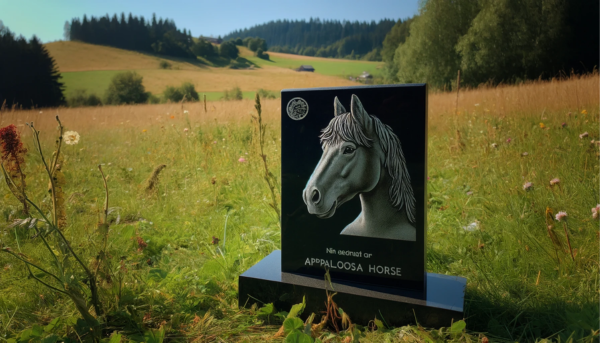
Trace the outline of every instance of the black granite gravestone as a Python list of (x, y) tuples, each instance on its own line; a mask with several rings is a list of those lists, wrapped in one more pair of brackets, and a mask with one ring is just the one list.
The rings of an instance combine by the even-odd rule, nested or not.
[[(376, 317), (392, 325), (404, 325), (415, 321), (428, 326), (449, 326), (452, 320), (462, 319), (465, 278), (426, 273), (426, 250), (427, 130), (427, 89), (425, 84), (406, 85), (282, 90), (282, 220), (282, 250), (274, 252), (239, 277), (239, 306), (249, 306), (258, 301), (275, 304), (276, 308), (285, 309), (307, 297), (307, 313), (323, 311), (326, 289), (338, 291), (335, 301), (355, 322), (364, 325)], [(323, 279), (327, 270), (333, 283), (327, 285)]]

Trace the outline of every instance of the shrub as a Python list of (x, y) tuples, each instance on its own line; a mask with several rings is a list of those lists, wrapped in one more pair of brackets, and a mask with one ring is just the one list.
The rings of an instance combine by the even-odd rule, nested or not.
[(172, 68), (172, 64), (167, 61), (163, 60), (162, 59), (159, 63), (159, 68), (162, 69), (170, 69)]
[(238, 57), (234, 60), (231, 60), (229, 66), (227, 66), (231, 69), (245, 69), (251, 67), (252, 65), (249, 61), (244, 58), (240, 57)]
[(271, 91), (266, 90), (261, 88), (261, 89), (258, 90), (257, 93), (262, 99), (275, 99), (278, 97), (276, 93)]
[(149, 104), (159, 104), (161, 101), (161, 99), (157, 96), (153, 94), (149, 94), (149, 96), (147, 102)]
[(130, 71), (117, 74), (113, 77), (105, 95), (105, 104), (112, 104), (116, 105), (123, 104), (146, 103), (150, 93), (146, 93), (142, 83), (143, 77), (135, 72)]
[(68, 98), (67, 102), (69, 107), (97, 106), (102, 105), (101, 99), (95, 94), (91, 94), (87, 95), (86, 90), (82, 89), (78, 89), (73, 92), (73, 94)]
[(243, 46), (244, 44), (241, 38), (238, 38), (234, 40), (234, 44), (237, 46)]
[(199, 101), (199, 96), (193, 84), (188, 82), (184, 82), (180, 87), (167, 86), (163, 93), (163, 97), (165, 101), (178, 102), (182, 101), (184, 98), (188, 101)]
[(256, 52), (256, 56), (259, 58), (267, 60), (269, 60), (269, 54), (264, 52), (263, 50), (259, 48)]
[(234, 59), (238, 57), (239, 53), (239, 51), (237, 47), (231, 42), (225, 42), (220, 45), (219, 52), (220, 56), (224, 57), (225, 58)]
[(225, 90), (223, 99), (226, 100), (242, 100), (243, 98), (243, 94), (240, 88), (237, 86), (230, 90)]
[(192, 45), (191, 50), (196, 56), (204, 57), (205, 58), (209, 58), (214, 56), (218, 54), (214, 46), (209, 42), (203, 39), (200, 39), (200, 40)]
[(172, 86), (167, 86), (164, 91), (163, 93), (163, 97), (165, 101), (178, 102), (182, 100), (183, 99), (183, 95), (179, 88)]
[(257, 49), (262, 49), (263, 51), (267, 50), (267, 44), (265, 40), (261, 38), (255, 37), (257, 38), (251, 38), (246, 42), (246, 46), (252, 51), (255, 52), (259, 50)]

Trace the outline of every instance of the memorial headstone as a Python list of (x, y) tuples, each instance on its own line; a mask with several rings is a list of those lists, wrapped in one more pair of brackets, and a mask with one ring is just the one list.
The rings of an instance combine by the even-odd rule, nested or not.
[[(282, 206), (281, 229), (282, 250), (273, 252), (239, 278), (239, 306), (249, 306), (256, 302), (273, 303), (280, 309), (286, 309), (306, 297), (308, 313), (323, 311), (326, 288), (337, 292), (336, 301), (355, 322), (363, 325), (375, 318), (384, 319), (391, 325), (404, 325), (418, 320), (420, 324), (430, 326), (449, 326), (453, 320), (463, 319), (465, 278), (426, 273), (427, 113), (427, 88), (425, 84), (286, 90), (281, 92), (282, 168)], [(327, 271), (333, 281), (327, 284), (323, 278)]]

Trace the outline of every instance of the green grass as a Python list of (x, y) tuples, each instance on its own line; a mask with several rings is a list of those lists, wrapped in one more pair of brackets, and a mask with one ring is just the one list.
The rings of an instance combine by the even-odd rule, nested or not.
[(64, 82), (65, 88), (64, 93), (67, 98), (72, 94), (74, 90), (81, 89), (85, 89), (89, 94), (94, 93), (102, 98), (113, 76), (124, 71), (120, 70), (99, 70), (97, 71), (66, 72), (61, 73), (62, 78), (60, 82)]
[(315, 68), (315, 72), (326, 75), (343, 77), (350, 76), (356, 77), (364, 71), (366, 71), (373, 75), (380, 75), (382, 71), (381, 68), (383, 62), (374, 62), (355, 60), (342, 60), (338, 59), (324, 60), (317, 60), (308, 58), (304, 59), (295, 59), (280, 57), (272, 55), (268, 61), (255, 57), (248, 57), (247, 59), (255, 64), (260, 66), (267, 65), (289, 69), (293, 69), (297, 68), (301, 65), (311, 65)]
[[(278, 325), (266, 325), (253, 310), (237, 310), (236, 277), (280, 245), (280, 231), (275, 214), (268, 204), (269, 190), (266, 185), (254, 129), (248, 115), (235, 124), (205, 123), (173, 120), (174, 125), (151, 126), (146, 133), (136, 127), (101, 129), (83, 134), (79, 145), (63, 147), (68, 224), (64, 232), (89, 264), (98, 253), (101, 235), (95, 229), (104, 200), (102, 182), (96, 167), (100, 163), (109, 177), (110, 207), (115, 207), (107, 245), (113, 279), (102, 284), (102, 298), (110, 316), (110, 327), (132, 340), (162, 330), (168, 339), (179, 341), (215, 337), (223, 341), (265, 341), (277, 331)], [(545, 113), (545, 130), (539, 127), (539, 114), (512, 113), (501, 118), (482, 112), (465, 113), (457, 120), (439, 117), (430, 123), (429, 144), (428, 228), (428, 271), (467, 277), (465, 322), (470, 333), (443, 338), (469, 342), (484, 336), (501, 341), (534, 341), (540, 338), (598, 340), (598, 276), (598, 221), (593, 219), (590, 209), (600, 202), (598, 194), (599, 171), (598, 146), (589, 141), (599, 139), (597, 107), (589, 107), (590, 116), (574, 115), (563, 129), (564, 113)], [(66, 324), (76, 312), (72, 303), (28, 278), (25, 268), (8, 254), (0, 253), (0, 324), (2, 341), (33, 325), (45, 325), (54, 318), (64, 318)], [(39, 239), (24, 228), (8, 229), (6, 225), (18, 216), (20, 206), (2, 182), (0, 186), (0, 243), (16, 250), (18, 246), (33, 261), (52, 267)], [(555, 251), (546, 229), (545, 208), (567, 212), (571, 245), (578, 252), (574, 262), (566, 249)], [(25, 137), (30, 152), (27, 158), (29, 196), (42, 204), (43, 211), (50, 211), (47, 185), (29, 137)], [(386, 331), (365, 332), (361, 342), (399, 342), (406, 339), (426, 342), (436, 336), (436, 330), (420, 330), (414, 326)], [(277, 122), (268, 124), (265, 140), (269, 166), (274, 175), (280, 175), (280, 132)], [(147, 193), (142, 185), (159, 164), (166, 164), (156, 192)], [(48, 157), (51, 153), (53, 132), (42, 132)], [(553, 222), (555, 234), (565, 243), (562, 223)], [(67, 324), (52, 329), (58, 335), (65, 335), (69, 329)], [(458, 148), (455, 128), (461, 130), (464, 149)], [(534, 182), (529, 192), (521, 188), (526, 181)], [(551, 187), (548, 182), (558, 176), (561, 184)], [(464, 230), (472, 222), (478, 223), (475, 231)], [(583, 140), (577, 136), (586, 130), (591, 135)], [(69, 129), (78, 130), (75, 123), (64, 122)], [(137, 236), (146, 241), (147, 247), (139, 246)], [(222, 240), (213, 245), (213, 236)], [(74, 272), (75, 281), (83, 276)], [(182, 128), (192, 128), (187, 135)]]

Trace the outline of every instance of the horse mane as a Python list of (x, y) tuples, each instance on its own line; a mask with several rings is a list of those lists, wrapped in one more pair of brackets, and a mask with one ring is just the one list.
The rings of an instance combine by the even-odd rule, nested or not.
[[(392, 179), (392, 184), (389, 190), (389, 194), (391, 205), (400, 211), (404, 206), (410, 223), (415, 221), (415, 200), (410, 178), (399, 138), (394, 133), (391, 127), (383, 123), (376, 116), (369, 115), (373, 121), (376, 133), (379, 139), (381, 147), (386, 155), (384, 165)], [(360, 146), (371, 148), (373, 140), (365, 135), (362, 125), (349, 113), (349, 112), (335, 116), (326, 128), (321, 131), (320, 140), (323, 147), (338, 144), (345, 141), (352, 142)]]

